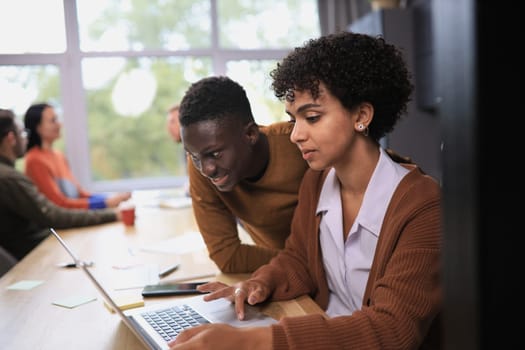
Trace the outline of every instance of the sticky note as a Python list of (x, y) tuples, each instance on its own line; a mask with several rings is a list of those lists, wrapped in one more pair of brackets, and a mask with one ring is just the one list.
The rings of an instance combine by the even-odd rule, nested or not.
[(82, 296), (74, 295), (76, 296), (72, 296), (52, 302), (53, 305), (55, 305), (72, 309), (76, 307), (96, 300), (96, 297), (92, 296)]
[(43, 283), (43, 281), (35, 280), (22, 280), (20, 281), (15, 283), (7, 287), (8, 290), (29, 290)]
[[(121, 296), (112, 298), (113, 300), (119, 308), (121, 310), (125, 310), (134, 308), (144, 306), (144, 302), (143, 298), (138, 296), (132, 295), (128, 295), (126, 296)], [(107, 309), (111, 312), (113, 313), (115, 312), (111, 306), (104, 299), (104, 304)]]

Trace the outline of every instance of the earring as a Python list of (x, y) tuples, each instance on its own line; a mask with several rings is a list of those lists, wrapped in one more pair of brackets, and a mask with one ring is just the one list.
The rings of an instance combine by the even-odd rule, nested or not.
[(361, 132), (364, 128), (364, 126), (361, 122), (358, 126), (358, 128)]

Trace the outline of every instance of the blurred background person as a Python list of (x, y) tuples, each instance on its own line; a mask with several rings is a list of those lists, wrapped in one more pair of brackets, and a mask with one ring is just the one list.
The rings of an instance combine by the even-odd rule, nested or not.
[(177, 143), (181, 143), (180, 125), (179, 120), (179, 111), (180, 105), (176, 104), (171, 107), (168, 110), (166, 126), (169, 133), (173, 140)]
[(35, 186), (29, 178), (14, 168), (16, 160), (24, 155), (27, 143), (27, 132), (15, 120), (12, 110), (0, 109), (0, 241), (0, 245), (17, 259), (21, 259), (42, 241), (49, 233), (49, 227), (60, 229), (93, 225), (120, 220), (120, 214), (116, 209), (86, 210), (62, 208), (49, 201)]
[[(166, 123), (166, 127), (169, 134), (176, 144), (180, 144), (182, 143), (180, 127), (179, 114), (180, 104), (177, 103), (171, 106), (168, 110)], [(190, 196), (189, 187), (189, 183), (190, 182), (186, 181), (183, 186), (184, 190), (184, 194), (189, 197)], [(186, 156), (184, 157), (185, 163), (184, 163), (187, 170), (188, 161)]]
[(30, 106), (25, 114), (24, 120), (25, 126), (29, 133), (28, 138), (27, 153), (25, 159), (25, 174), (31, 178), (39, 190), (43, 194), (57, 205), (68, 208), (97, 209), (112, 207), (116, 207), (122, 202), (130, 199), (132, 193), (126, 192), (111, 195), (103, 194), (93, 194), (83, 188), (72, 173), (65, 155), (60, 151), (53, 148), (53, 143), (60, 138), (61, 125), (53, 107), (46, 103), (38, 103)]

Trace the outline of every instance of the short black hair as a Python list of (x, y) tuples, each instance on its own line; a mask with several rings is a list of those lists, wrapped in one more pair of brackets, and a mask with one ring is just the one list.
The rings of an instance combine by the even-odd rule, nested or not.
[(0, 141), (3, 140), (4, 136), (8, 134), (8, 133), (12, 131), (16, 131), (15, 115), (14, 114), (12, 110), (6, 109), (1, 109), (0, 107)]
[(27, 147), (28, 150), (36, 146), (41, 147), (43, 141), (37, 131), (37, 127), (41, 122), (42, 118), (43, 110), (48, 107), (53, 107), (47, 103), (35, 103), (28, 108), (25, 114), (24, 119), (25, 128), (29, 130), (29, 135)]
[(317, 98), (319, 94), (319, 83), (323, 83), (332, 95), (339, 99), (344, 107), (351, 110), (362, 102), (370, 102), (374, 107), (374, 117), (369, 127), (369, 136), (377, 141), (391, 131), (396, 123), (407, 108), (413, 88), (410, 75), (401, 51), (393, 45), (389, 44), (380, 36), (375, 37), (363, 34), (348, 32), (341, 32), (308, 40), (303, 46), (296, 48), (282, 60), (270, 74), (273, 80), (272, 87), (277, 98), (284, 100), (289, 92), (294, 90), (310, 92), (313, 98)]
[(251, 109), (250, 103), (244, 89), (240, 84), (225, 76), (216, 76), (204, 78), (192, 84), (186, 92), (180, 103), (179, 116), (180, 125), (184, 127), (197, 122), (211, 120), (222, 121), (227, 119), (240, 121), (244, 125), (250, 122), (254, 122), (254, 118)]

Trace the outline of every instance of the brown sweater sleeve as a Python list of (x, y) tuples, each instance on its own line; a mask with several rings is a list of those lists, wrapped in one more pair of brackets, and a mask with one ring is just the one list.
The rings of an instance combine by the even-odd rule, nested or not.
[[(306, 294), (314, 297), (318, 290), (318, 277), (324, 278), (324, 269), (322, 265), (322, 259), (317, 239), (308, 239), (304, 236), (317, 237), (316, 226), (319, 222), (315, 214), (316, 208), (316, 202), (311, 200), (304, 200), (308, 198), (315, 198), (319, 194), (325, 174), (309, 169), (305, 173), (299, 193), (299, 201), (291, 225), (291, 233), (286, 242), (285, 249), (278, 254), (270, 263), (260, 268), (252, 274), (252, 278), (267, 284), (273, 292), (271, 296), (273, 300), (288, 300)], [(316, 268), (311, 268), (314, 259)], [(312, 186), (316, 181), (319, 186)]]
[(237, 219), (217, 194), (214, 186), (190, 163), (188, 169), (190, 184), (190, 194), (192, 198), (192, 205), (195, 218), (200, 232), (206, 244), (210, 258), (212, 259), (222, 272), (229, 273), (234, 273), (251, 272), (263, 264), (268, 262), (272, 257), (276, 255), (278, 250), (255, 245), (243, 244), (242, 245), (237, 227)]

